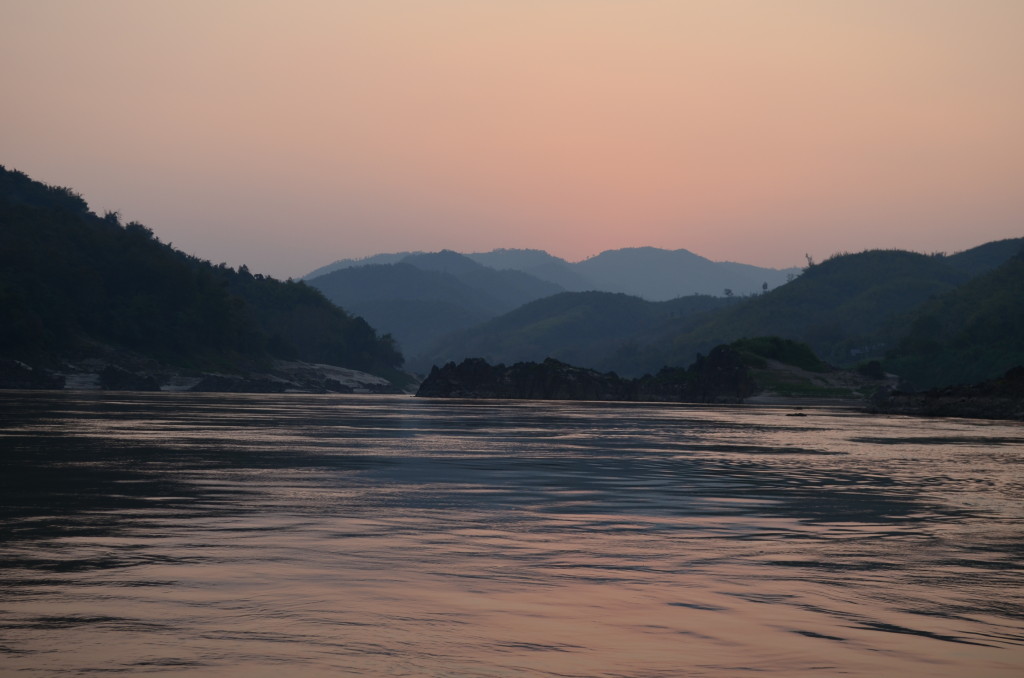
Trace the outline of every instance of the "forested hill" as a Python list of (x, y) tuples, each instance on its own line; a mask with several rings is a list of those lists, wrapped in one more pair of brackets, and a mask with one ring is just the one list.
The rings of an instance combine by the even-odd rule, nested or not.
[(162, 244), (149, 228), (135, 222), (122, 225), (117, 214), (95, 215), (81, 197), (69, 189), (43, 185), (20, 172), (0, 167), (0, 358), (43, 364), (125, 351), (167, 364), (208, 369), (264, 364), (279, 359), (331, 364), (384, 376), (395, 375), (404, 360), (389, 337), (380, 337), (363, 319), (349, 315), (304, 283), (279, 280), (203, 260)]
[[(549, 356), (576, 365), (632, 377), (655, 372), (663, 365), (684, 365), (717, 345), (755, 336), (775, 336), (806, 343), (831, 364), (850, 367), (879, 360), (887, 371), (901, 376), (907, 386), (928, 387), (993, 379), (1024, 360), (1024, 259), (1020, 253), (1024, 240), (1015, 239), (989, 243), (948, 257), (886, 249), (837, 255), (820, 264), (809, 266), (799, 278), (766, 293), (734, 298), (693, 296), (658, 303), (629, 296), (595, 292), (565, 293), (539, 300), (475, 326), (443, 337), (424, 356), (437, 365), (479, 356), (493, 363), (538, 362)], [(413, 358), (414, 369), (423, 369), (423, 358)]]
[(888, 353), (885, 365), (891, 371), (911, 377), (911, 385), (918, 387), (938, 387), (953, 384), (969, 384), (1002, 376), (1007, 370), (1024, 364), (1024, 248), (998, 267), (949, 292), (930, 299), (913, 313), (910, 329), (895, 348)]

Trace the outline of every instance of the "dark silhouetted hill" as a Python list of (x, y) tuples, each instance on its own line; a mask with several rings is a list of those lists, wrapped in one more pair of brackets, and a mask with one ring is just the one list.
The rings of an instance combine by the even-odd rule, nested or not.
[(23, 361), (49, 363), (103, 353), (128, 352), (167, 364), (228, 369), (280, 359), (327, 363), (379, 374), (395, 375), (403, 359), (388, 337), (381, 338), (363, 319), (350, 315), (330, 303), (321, 293), (303, 284), (250, 274), (244, 266), (236, 271), (223, 264), (217, 266), (164, 245), (147, 227), (134, 222), (123, 226), (115, 213), (101, 217), (90, 212), (84, 200), (72, 191), (39, 183), (16, 171), (0, 168), (0, 356)]
[(820, 360), (807, 345), (775, 337), (758, 337), (715, 347), (706, 355), (698, 355), (689, 367), (666, 367), (636, 378), (624, 378), (615, 373), (577, 367), (552, 358), (541, 361), (521, 361), (508, 366), (502, 363), (493, 364), (481, 358), (468, 358), (460, 363), (450, 362), (439, 368), (435, 366), (420, 386), (417, 397), (516, 399), (653, 401), (666, 402), (737, 403), (758, 395), (761, 401), (775, 402), (796, 397), (801, 399), (861, 401), (877, 388), (877, 380), (849, 371), (832, 368)]
[(991, 242), (948, 256), (947, 259), (952, 266), (972, 276), (977, 276), (996, 268), (1024, 249), (1024, 238), (1014, 238)]
[(534, 301), (475, 327), (446, 336), (420, 359), (425, 365), (414, 364), (415, 369), (427, 369), (432, 364), (439, 364), (469, 356), (482, 357), (491, 362), (507, 363), (542, 360), (548, 357), (601, 370), (615, 370), (636, 375), (644, 371), (627, 364), (637, 342), (659, 330), (666, 322), (689, 318), (723, 307), (728, 300), (707, 296), (689, 296), (666, 302), (652, 302), (620, 293), (598, 292), (566, 292)]
[(927, 301), (913, 313), (908, 332), (888, 354), (884, 363), (887, 369), (902, 376), (908, 388), (930, 388), (958, 384), (970, 384), (995, 378), (1014, 367), (1024, 365), (1024, 249), (994, 269), (981, 275), (961, 286)]
[(503, 364), (492, 365), (480, 358), (467, 359), (458, 364), (451, 362), (440, 368), (435, 366), (419, 388), (417, 397), (508, 399), (721, 403), (738, 403), (756, 392), (756, 387), (740, 355), (728, 346), (719, 346), (706, 357), (701, 356), (688, 368), (664, 368), (655, 375), (647, 375), (634, 379), (574, 366), (549, 358), (541, 362), (519, 362), (507, 367)]
[(877, 251), (835, 257), (809, 269), (795, 280), (767, 293), (740, 298), (685, 297), (667, 302), (646, 302), (635, 297), (602, 293), (576, 293), (534, 303), (459, 334), (453, 335), (429, 354), (435, 362), (477, 355), (496, 361), (538, 360), (542, 354), (586, 366), (635, 376), (668, 365), (684, 365), (715, 346), (747, 337), (776, 336), (806, 343), (832, 363), (843, 365), (882, 356), (910, 326), (907, 314), (930, 297), (951, 290), (969, 277), (949, 265), (943, 258), (898, 251)]
[(443, 335), (474, 325), (526, 303), (562, 291), (558, 286), (515, 270), (497, 270), (486, 267), (461, 254), (449, 251), (409, 255), (397, 264), (346, 267), (311, 280), (309, 284), (321, 290), (330, 300), (363, 316), (372, 324), (395, 337), (404, 352), (413, 359), (409, 366), (416, 367), (415, 357)]
[(925, 416), (960, 417), (990, 419), (1004, 419), (1024, 421), (1024, 366), (1015, 366), (1001, 376), (978, 383), (940, 387), (921, 392), (889, 391), (880, 391), (871, 400), (870, 411), (888, 413)]
[(302, 277), (302, 279), (307, 281), (334, 271), (346, 268), (357, 266), (379, 265), (396, 263), (413, 254), (419, 254), (422, 252), (400, 252), (398, 253), (390, 253), (378, 254), (362, 258), (352, 258), (339, 260), (325, 266), (318, 268)]
[(484, 253), (473, 253), (465, 255), (479, 263), (498, 270), (509, 269), (518, 270), (536, 277), (553, 283), (568, 291), (585, 291), (598, 289), (597, 285), (583, 276), (575, 270), (573, 265), (542, 250), (528, 249), (499, 249)]
[(746, 337), (771, 335), (807, 343), (819, 355), (832, 364), (847, 365), (883, 355), (906, 330), (910, 312), (931, 297), (953, 289), (968, 278), (967, 274), (953, 268), (943, 258), (893, 250), (876, 250), (853, 254), (836, 256), (807, 270), (792, 282), (766, 294), (741, 299), (700, 326), (670, 333), (651, 347), (648, 362), (673, 364), (688, 361), (695, 352), (708, 350), (712, 346)]
[[(1012, 240), (995, 247), (987, 245), (950, 257), (891, 250), (839, 255), (807, 269), (800, 277), (766, 294), (730, 298), (685, 297), (666, 302), (647, 302), (635, 297), (605, 293), (566, 293), (537, 301), (463, 331), (444, 337), (421, 360), (437, 364), (472, 356), (505, 363), (540, 360), (549, 356), (573, 364), (635, 376), (669, 365), (684, 365), (718, 345), (756, 336), (774, 336), (807, 344), (831, 364), (850, 366), (885, 359), (898, 346), (904, 346), (902, 353), (885, 361), (886, 368), (924, 386), (992, 378), (1017, 363), (1020, 344), (1020, 292), (1013, 276)], [(973, 272), (1005, 261), (1004, 267), (969, 282)], [(961, 347), (947, 366), (936, 356), (953, 346)], [(935, 330), (936, 317), (943, 317), (943, 330)], [(926, 376), (924, 365), (931, 365), (932, 376)]]
[(661, 301), (687, 295), (699, 294), (723, 296), (726, 289), (737, 295), (761, 292), (765, 282), (771, 290), (783, 284), (796, 270), (783, 271), (727, 262), (714, 262), (686, 250), (667, 250), (650, 247), (640, 247), (605, 251), (598, 255), (575, 264), (572, 270), (594, 283), (596, 289), (622, 292), (654, 301)]
[[(483, 319), (459, 301), (460, 317), (447, 321), (444, 309), (418, 314), (411, 305), (397, 305), (378, 316), (354, 299), (348, 302), (412, 345), (410, 364), (420, 372), (431, 365), (478, 355), (497, 362), (537, 361), (549, 356), (586, 367), (636, 376), (668, 364), (683, 365), (718, 345), (753, 336), (776, 336), (808, 344), (829, 363), (844, 366), (885, 359), (911, 332), (919, 308), (1009, 260), (1024, 241), (1022, 237), (990, 243), (948, 256), (885, 249), (837, 255), (798, 274), (726, 262), (712, 262), (685, 250), (670, 251), (653, 248), (614, 249), (573, 265), (540, 250), (497, 250), (465, 256), (452, 252), (413, 255), (412, 261), (464, 280), (471, 272), (529, 272), (531, 282), (543, 277), (579, 294), (545, 299), (539, 288), (526, 291), (538, 295), (523, 308), (513, 308), (514, 296), (487, 301)], [(957, 372), (938, 368), (934, 376), (926, 376), (903, 351), (895, 364), (926, 385), (953, 378)], [(993, 378), (1010, 358), (994, 358), (980, 371), (963, 370), (971, 379)], [(967, 320), (967, 306), (984, 307), (977, 300), (951, 307), (951, 312)], [(472, 282), (477, 292), (488, 289), (485, 282)], [(978, 344), (977, 355), (996, 355), (982, 347)], [(962, 364), (983, 364), (980, 356)], [(707, 295), (692, 295), (693, 290), (706, 290)], [(487, 266), (476, 269), (467, 260)]]
[(337, 261), (306, 276), (305, 280), (312, 280), (330, 271), (357, 266), (402, 261), (426, 268), (455, 273), (464, 270), (465, 262), (458, 263), (456, 257), (462, 256), (491, 270), (504, 271), (517, 271), (558, 286), (559, 291), (600, 291), (624, 293), (650, 300), (659, 301), (697, 294), (724, 296), (726, 288), (736, 295), (761, 292), (766, 282), (770, 289), (781, 285), (798, 273), (798, 269), (779, 270), (729, 262), (714, 262), (684, 250), (667, 250), (651, 247), (610, 250), (580, 262), (570, 263), (541, 250), (521, 249), (500, 249), (489, 252), (463, 255), (449, 251), (437, 253), (384, 254), (360, 260), (347, 259)]

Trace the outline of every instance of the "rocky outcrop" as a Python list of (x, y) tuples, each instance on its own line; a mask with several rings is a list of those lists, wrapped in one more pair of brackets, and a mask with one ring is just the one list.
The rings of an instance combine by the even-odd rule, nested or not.
[(739, 354), (726, 346), (719, 346), (706, 357), (701, 357), (689, 368), (664, 368), (656, 375), (649, 375), (636, 379), (625, 379), (613, 373), (604, 373), (572, 366), (550, 358), (541, 363), (523, 362), (508, 366), (503, 364), (491, 365), (480, 358), (468, 359), (459, 364), (449, 363), (440, 368), (435, 365), (415, 395), (422, 397), (507, 399), (730, 403), (741, 402), (757, 390)]
[(421, 385), (416, 395), (422, 397), (506, 399), (603, 400), (630, 400), (629, 383), (613, 374), (604, 374), (591, 370), (571, 366), (549, 358), (542, 363), (522, 362), (507, 367), (503, 364), (491, 365), (481, 358), (470, 358), (457, 365), (452, 361), (441, 368), (433, 367), (431, 373)]
[(952, 386), (916, 393), (910, 393), (881, 389), (871, 398), (870, 411), (880, 413), (1010, 420), (1024, 421), (1024, 366), (1018, 366), (1011, 369), (1001, 378), (967, 386)]
[(279, 361), (252, 367), (249, 371), (228, 373), (191, 370), (173, 367), (129, 353), (112, 352), (101, 358), (91, 358), (51, 365), (53, 371), (19, 361), (0, 359), (0, 389), (56, 389), (130, 391), (178, 391), (244, 393), (400, 393), (404, 392), (386, 379), (360, 371), (332, 365), (291, 361)]
[(152, 374), (136, 373), (114, 365), (107, 365), (99, 374), (99, 386), (105, 390), (128, 391), (160, 391), (160, 379)]
[(284, 393), (287, 389), (287, 382), (283, 382), (264, 378), (251, 378), (235, 376), (217, 375), (207, 375), (188, 390), (192, 392), (250, 393)]
[(275, 375), (294, 384), (289, 390), (301, 390), (322, 393), (399, 393), (403, 392), (386, 379), (360, 371), (333, 365), (292, 361), (276, 361), (271, 372)]

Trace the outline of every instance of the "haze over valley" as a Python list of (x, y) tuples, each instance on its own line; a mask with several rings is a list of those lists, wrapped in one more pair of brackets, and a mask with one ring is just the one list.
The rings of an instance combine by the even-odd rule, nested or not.
[[(451, 251), (386, 254), (363, 260), (341, 260), (301, 281), (279, 281), (242, 266), (236, 269), (179, 252), (142, 223), (122, 223), (116, 212), (99, 216), (71, 189), (47, 186), (13, 169), (0, 173), (2, 227), (3, 355), (9, 385), (89, 384), (109, 388), (184, 388), (223, 390), (350, 390), (336, 369), (358, 370), (383, 383), (406, 389), (434, 366), (478, 357), (497, 364), (554, 359), (579, 367), (638, 377), (665, 368), (685, 368), (718, 345), (767, 336), (800, 342), (833, 366), (852, 368), (870, 363), (900, 378), (903, 388), (918, 389), (990, 380), (1024, 362), (1024, 238), (996, 241), (950, 255), (881, 250), (839, 255), (801, 269), (779, 270), (708, 260), (688, 251), (633, 248), (609, 251), (573, 264), (539, 250), (504, 250), (464, 254)], [(226, 371), (240, 375), (234, 382), (214, 373)]]
[[(1024, 329), (1019, 263), (1024, 237), (995, 242), (950, 255), (884, 250), (838, 255), (803, 269), (774, 270), (733, 263), (712, 262), (690, 252), (640, 248), (609, 251), (573, 265), (540, 250), (497, 250), (485, 253), (397, 253), (337, 262), (310, 273), (305, 279), (334, 302), (366, 318), (374, 327), (395, 337), (411, 370), (425, 373), (433, 365), (477, 356), (495, 362), (541, 361), (549, 357), (576, 365), (637, 376), (665, 365), (687, 365), (701, 352), (744, 337), (773, 335), (805, 342), (830, 363), (849, 366), (874, 360), (890, 360), (908, 370), (907, 385), (932, 386), (991, 378), (1024, 361), (1020, 329)], [(938, 323), (944, 331), (927, 339), (934, 364), (926, 368), (922, 356), (910, 357), (929, 323)], [(952, 345), (972, 346), (969, 360), (962, 351), (952, 351)], [(959, 311), (942, 312), (944, 304)]]

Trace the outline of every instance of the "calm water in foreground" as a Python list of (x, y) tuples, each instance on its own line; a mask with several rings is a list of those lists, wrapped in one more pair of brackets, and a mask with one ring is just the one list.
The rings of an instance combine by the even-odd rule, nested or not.
[(801, 418), (788, 409), (534, 402), (439, 401), (387, 396), (239, 396), (176, 394), (0, 393), (0, 675), (163, 674), (209, 676), (409, 675), (428, 676), (1015, 676), (1024, 675), (1024, 431), (1020, 424), (869, 416), (809, 408)]

